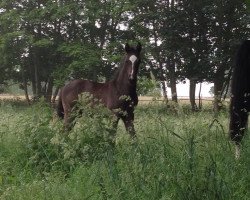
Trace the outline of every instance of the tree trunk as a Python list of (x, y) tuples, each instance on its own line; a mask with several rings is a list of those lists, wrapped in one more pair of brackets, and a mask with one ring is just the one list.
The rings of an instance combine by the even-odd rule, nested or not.
[(40, 62), (36, 59), (34, 66), (35, 68), (34, 72), (35, 74), (34, 73), (35, 77), (35, 86), (36, 90), (35, 88), (36, 93), (34, 95), (34, 99), (35, 101), (39, 99), (41, 97), (42, 87), (41, 89), (41, 84), (38, 72), (39, 65), (38, 62)]
[(53, 88), (53, 79), (51, 78), (49, 78), (48, 83), (46, 89), (45, 96), (46, 102), (51, 103), (52, 94), (53, 90), (52, 92)]
[(168, 62), (169, 69), (170, 81), (170, 85), (172, 97), (172, 101), (176, 102), (176, 103), (178, 102), (177, 95), (176, 83), (175, 68), (175, 64), (176, 63), (172, 62), (171, 61), (169, 58), (167, 62)]
[(190, 85), (189, 96), (191, 105), (192, 111), (197, 111), (197, 106), (195, 100), (195, 95), (196, 85), (196, 81), (194, 79), (190, 79)]
[(177, 104), (178, 102), (177, 92), (176, 85), (176, 81), (171, 80), (173, 81), (171, 81), (170, 79), (170, 84), (172, 97), (172, 101), (176, 102)]
[(36, 83), (34, 78), (33, 76), (31, 82), (32, 88), (33, 98), (34, 100), (34, 96), (35, 97), (37, 93), (36, 88)]
[(167, 89), (165, 83), (165, 82), (166, 81), (161, 81), (163, 93), (164, 101), (167, 105), (168, 102)]
[(202, 83), (200, 83), (199, 94), (199, 110), (203, 109), (202, 108), (202, 102), (201, 95)]
[(29, 105), (30, 105), (30, 101), (28, 93), (28, 89), (27, 82), (26, 80), (23, 80), (23, 88), (22, 88), (24, 91), (25, 98), (28, 104)]
[(165, 71), (163, 67), (164, 61), (162, 59), (161, 53), (160, 49), (159, 49), (157, 44), (159, 36), (158, 33), (157, 28), (156, 30), (155, 25), (153, 22), (153, 29), (152, 33), (154, 38), (154, 42), (155, 48), (157, 51), (155, 55), (156, 57), (157, 62), (159, 63), (160, 77), (163, 91), (163, 95), (165, 103), (168, 104), (168, 102), (167, 89), (165, 84), (166, 78), (164, 76)]
[(33, 76), (31, 76), (32, 85), (33, 99), (34, 101), (38, 100), (41, 96), (42, 89), (41, 84), (39, 73), (40, 65), (40, 58), (38, 49), (30, 47), (31, 60), (31, 64), (32, 68), (31, 67), (31, 72)]
[(24, 91), (25, 98), (28, 104), (30, 105), (30, 101), (28, 93), (28, 86), (27, 81), (24, 75), (24, 71), (22, 69), (22, 77), (23, 87), (22, 88)]
[(223, 81), (220, 80), (222, 79), (215, 79), (214, 84), (214, 108), (215, 116), (217, 116), (218, 112), (221, 110), (222, 106), (221, 100), (222, 94)]
[(53, 94), (51, 102), (53, 103), (51, 104), (54, 104), (56, 100), (56, 98), (58, 94), (60, 88), (61, 87), (57, 86)]

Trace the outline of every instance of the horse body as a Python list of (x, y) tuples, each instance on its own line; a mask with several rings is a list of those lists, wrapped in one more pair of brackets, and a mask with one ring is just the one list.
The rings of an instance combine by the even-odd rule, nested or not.
[[(122, 119), (128, 132), (134, 136), (135, 134), (133, 123), (134, 119), (134, 108), (138, 102), (138, 97), (136, 92), (137, 76), (139, 66), (140, 62), (140, 56), (141, 46), (138, 42), (137, 48), (130, 47), (127, 43), (125, 47), (126, 54), (124, 60), (119, 70), (114, 79), (108, 82), (104, 83), (99, 83), (88, 80), (74, 80), (63, 87), (60, 92), (59, 96), (59, 100), (57, 110), (60, 117), (64, 118), (64, 123), (68, 127), (70, 114), (73, 107), (78, 98), (78, 95), (86, 92), (91, 94), (93, 98), (97, 99), (105, 106), (113, 112), (117, 119), (114, 124), (116, 127), (119, 119)], [(122, 113), (126, 112), (126, 115), (122, 114)]]
[(250, 40), (245, 40), (242, 44), (239, 49), (237, 54), (236, 63), (233, 73), (232, 79), (232, 83), (230, 111), (230, 123), (229, 127), (230, 131), (230, 136), (231, 140), (235, 142), (236, 146), (236, 153), (239, 152), (239, 146), (242, 139), (244, 135), (245, 130), (247, 126), (248, 118), (248, 112), (250, 112)]

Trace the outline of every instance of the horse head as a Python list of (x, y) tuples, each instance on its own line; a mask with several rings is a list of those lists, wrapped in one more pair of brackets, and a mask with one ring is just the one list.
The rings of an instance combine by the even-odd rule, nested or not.
[(136, 47), (132, 47), (127, 43), (126, 42), (125, 49), (126, 55), (124, 65), (124, 69), (126, 70), (128, 78), (131, 81), (136, 80), (137, 75), (139, 67), (140, 61), (140, 53), (142, 48), (140, 43), (138, 42), (137, 46)]

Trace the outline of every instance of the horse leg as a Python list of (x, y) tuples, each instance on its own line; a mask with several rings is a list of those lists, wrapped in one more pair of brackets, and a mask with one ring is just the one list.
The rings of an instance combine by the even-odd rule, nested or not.
[(230, 120), (230, 136), (231, 140), (235, 142), (235, 158), (237, 159), (240, 157), (241, 141), (244, 135), (248, 120), (248, 112), (244, 109), (236, 109), (239, 111), (233, 110), (232, 109)]
[(115, 117), (112, 122), (112, 131), (113, 135), (112, 133), (113, 137), (116, 133), (117, 131), (118, 121), (119, 123), (119, 118), (117, 117)]
[(71, 121), (72, 121), (71, 116), (71, 109), (70, 105), (66, 104), (63, 104), (64, 110), (64, 127), (66, 131), (67, 131), (71, 130), (72, 126)]
[(241, 149), (240, 144), (236, 144), (235, 147), (235, 159), (238, 160), (240, 156)]
[(109, 128), (109, 136), (110, 134), (109, 140), (109, 144), (114, 147), (115, 145), (115, 138), (116, 140), (115, 136), (117, 131), (118, 121), (119, 123), (119, 118), (115, 116), (111, 123), (112, 126), (110, 130)]
[(69, 113), (70, 112), (66, 111), (64, 113), (64, 127), (67, 132), (69, 129)]
[(123, 121), (127, 132), (131, 135), (132, 138), (135, 138), (136, 137), (136, 133), (134, 127), (134, 113), (131, 113), (121, 119), (123, 120)]

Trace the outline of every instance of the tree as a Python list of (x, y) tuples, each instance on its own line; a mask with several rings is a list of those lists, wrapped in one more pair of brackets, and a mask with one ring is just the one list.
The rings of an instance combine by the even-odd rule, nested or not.
[[(54, 88), (56, 92), (63, 83), (72, 78), (81, 78), (104, 81), (110, 79), (122, 55), (122, 43), (140, 40), (143, 44), (144, 56), (142, 60), (150, 69), (141, 68), (140, 75), (150, 78), (150, 74), (154, 74), (157, 81), (167, 82), (171, 88), (172, 100), (177, 101), (176, 83), (190, 79), (190, 97), (192, 108), (196, 110), (195, 97), (195, 83), (206, 81), (215, 83), (215, 110), (218, 110), (223, 83), (228, 79), (224, 77), (225, 72), (228, 72), (233, 64), (233, 56), (237, 46), (243, 38), (246, 38), (249, 33), (249, 12), (244, 2), (250, 4), (248, 0), (219, 1), (157, 0), (138, 0), (134, 1), (128, 0), (76, 0), (72, 1), (60, 0), (51, 1), (47, 0), (40, 0), (28, 1), (24, 0), (16, 1), (12, 0), (6, 1), (1, 0), (0, 4), (1, 8), (0, 13), (0, 50), (1, 84), (11, 79), (20, 84), (24, 90), (28, 100), (27, 86), (31, 85), (35, 99), (44, 96), (49, 102)], [(167, 93), (164, 94), (167, 100)]]
[(175, 62), (173, 58), (174, 52), (171, 53), (171, 46), (169, 42), (170, 38), (173, 34), (171, 34), (173, 29), (169, 29), (166, 27), (171, 25), (167, 23), (171, 18), (171, 7), (174, 7), (174, 3), (171, 4), (170, 1), (162, 1), (157, 0), (153, 1), (137, 1), (136, 11), (134, 11), (135, 18), (131, 21), (131, 26), (135, 31), (138, 35), (141, 38), (145, 41), (146, 45), (145, 57), (146, 63), (149, 67), (149, 71), (155, 75), (157, 79), (162, 82), (163, 90), (163, 94), (166, 101), (168, 101), (167, 90), (165, 84), (166, 80), (171, 85), (172, 95), (172, 99), (177, 102), (177, 98), (176, 85), (177, 80), (175, 70)]
[[(117, 40), (117, 36), (127, 32), (118, 28), (118, 25), (127, 17), (125, 13), (127, 8), (125, 5), (126, 1), (117, 1), (113, 0), (101, 1), (83, 1), (79, 0), (70, 2), (65, 0), (49, 1), (45, 0), (27, 1), (23, 0), (18, 2), (12, 1), (2, 2), (1, 18), (7, 22), (2, 25), (1, 38), (1, 48), (3, 58), (2, 60), (5, 71), (12, 71), (10, 77), (4, 75), (5, 79), (13, 79), (17, 82), (24, 81), (23, 87), (27, 89), (27, 83), (31, 82), (34, 99), (44, 96), (50, 102), (52, 91), (54, 84), (59, 86), (71, 77), (74, 78), (86, 78), (96, 80), (101, 76), (106, 77), (111, 75), (110, 70), (115, 66), (111, 63), (118, 58), (107, 61), (103, 56), (105, 55), (104, 50), (113, 53), (119, 54), (121, 48), (112, 49), (113, 43), (117, 43), (123, 39)], [(16, 76), (11, 75), (16, 72)], [(14, 24), (10, 27), (9, 28), (9, 24)]]
[(211, 8), (212, 10), (210, 24), (211, 30), (209, 34), (209, 38), (211, 38), (211, 43), (210, 58), (212, 65), (212, 72), (209, 78), (211, 77), (214, 84), (214, 108), (215, 112), (218, 112), (220, 108), (220, 104), (223, 92), (223, 85), (227, 80), (227, 73), (234, 64), (234, 58), (237, 47), (237, 43), (244, 38), (246, 38), (249, 33), (249, 29), (247, 27), (247, 23), (245, 23), (246, 14), (246, 10), (244, 5), (244, 1), (238, 1), (214, 1)]
[(208, 60), (209, 46), (209, 38), (207, 38), (208, 31), (208, 23), (209, 19), (206, 7), (209, 3), (209, 1), (204, 1), (200, 2), (196, 1), (177, 1), (176, 4), (175, 17), (179, 16), (175, 26), (176, 33), (179, 37), (175, 41), (176, 46), (179, 48), (174, 51), (178, 53), (174, 56), (179, 59), (177, 61), (178, 65), (178, 69), (181, 76), (190, 80), (190, 102), (193, 110), (196, 110), (197, 108), (195, 101), (195, 88), (197, 82), (202, 82), (206, 77), (210, 68)]

